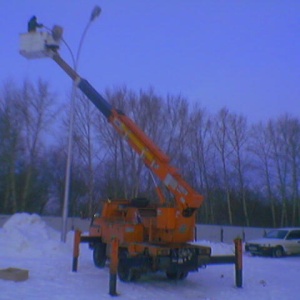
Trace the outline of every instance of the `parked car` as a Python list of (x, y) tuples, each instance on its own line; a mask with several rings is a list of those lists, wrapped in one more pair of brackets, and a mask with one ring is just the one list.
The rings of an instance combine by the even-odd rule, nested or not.
[(300, 228), (280, 228), (269, 231), (263, 238), (247, 241), (245, 245), (245, 250), (250, 252), (253, 255), (270, 255), (274, 257), (281, 257), (285, 255), (300, 254)]

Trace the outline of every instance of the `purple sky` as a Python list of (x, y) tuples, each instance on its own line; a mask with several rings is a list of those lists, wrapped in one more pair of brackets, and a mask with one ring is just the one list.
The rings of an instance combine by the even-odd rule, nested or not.
[[(45, 59), (28, 61), (18, 54), (19, 41), (18, 34), (26, 31), (28, 19), (33, 15), (38, 16), (38, 21), (51, 28), (55, 23), (64, 27), (64, 36), (75, 56), (81, 35), (95, 4), (102, 8), (101, 16), (91, 25), (83, 45), (78, 68), (81, 75), (90, 81), (100, 93), (106, 88), (124, 85), (136, 91), (153, 87), (158, 94), (164, 96), (168, 93), (175, 95), (180, 94), (186, 97), (192, 102), (198, 102), (210, 111), (215, 112), (226, 105), (232, 112), (245, 114), (252, 122), (276, 117), (285, 112), (300, 117), (300, 0), (294, 0), (157, 0), (68, 0), (38, 0), (0, 0), (0, 23), (1, 27), (0, 42), (0, 77), (1, 83), (9, 78), (18, 81), (28, 78), (35, 80), (40, 77), (48, 81), (64, 102), (72, 87), (69, 79), (51, 59)], [(72, 62), (65, 46), (60, 53), (67, 61)]]

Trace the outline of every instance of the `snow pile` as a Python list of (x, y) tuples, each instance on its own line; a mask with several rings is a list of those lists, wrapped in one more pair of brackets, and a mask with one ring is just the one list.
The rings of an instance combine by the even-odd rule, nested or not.
[(66, 251), (70, 253), (70, 247), (72, 247), (72, 240), (71, 236), (68, 236), (68, 242), (64, 244), (60, 242), (60, 234), (45, 223), (38, 214), (18, 213), (12, 216), (3, 226), (0, 230), (0, 255), (21, 255), (34, 257), (47, 255), (48, 256), (53, 256)]

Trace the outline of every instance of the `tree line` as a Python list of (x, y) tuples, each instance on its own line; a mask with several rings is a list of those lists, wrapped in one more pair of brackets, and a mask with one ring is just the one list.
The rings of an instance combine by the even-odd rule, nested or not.
[[(104, 96), (113, 106), (121, 110), (133, 120), (171, 159), (172, 164), (197, 191), (205, 196), (204, 205), (199, 209), (197, 217), (199, 223), (273, 227), (284, 226), (300, 226), (299, 176), (300, 172), (300, 125), (299, 118), (284, 114), (276, 118), (250, 124), (245, 116), (231, 112), (225, 107), (212, 114), (196, 103), (192, 103), (180, 95), (158, 96), (153, 89), (134, 91), (125, 86), (106, 90)], [(60, 215), (63, 201), (68, 127), (68, 98), (65, 105), (59, 104), (58, 97), (50, 88), (48, 83), (40, 80), (34, 83), (26, 80), (21, 84), (4, 82), (0, 91), (0, 213), (7, 214), (23, 211), (45, 214)], [(131, 198), (143, 196), (156, 201), (155, 184), (152, 176), (131, 148), (118, 135), (85, 96), (77, 90), (75, 108), (74, 139), (69, 210), (71, 216), (90, 216), (101, 207), (101, 199), (114, 198)]]

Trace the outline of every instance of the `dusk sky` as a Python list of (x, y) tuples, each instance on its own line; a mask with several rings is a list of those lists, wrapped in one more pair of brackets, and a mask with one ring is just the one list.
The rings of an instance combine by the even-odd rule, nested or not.
[[(56, 24), (64, 27), (64, 38), (76, 55), (80, 38), (95, 5), (99, 5), (103, 9), (100, 17), (91, 24), (82, 48), (78, 69), (80, 74), (89, 81), (101, 94), (105, 89), (124, 85), (136, 91), (153, 87), (157, 94), (164, 96), (181, 94), (191, 102), (197, 102), (213, 113), (225, 106), (232, 112), (244, 114), (251, 121), (262, 121), (287, 113), (300, 118), (300, 0), (129, 0), (50, 0), (0, 0), (0, 77), (1, 83), (11, 79), (19, 83), (26, 78), (34, 80), (41, 78), (49, 82), (53, 91), (57, 92), (61, 101), (68, 101), (71, 85), (70, 80), (51, 59), (27, 60), (19, 54), (19, 34), (27, 31), (27, 22), (32, 15), (36, 15), (39, 22), (51, 28)], [(72, 63), (68, 50), (62, 44), (61, 55), (67, 62)]]

